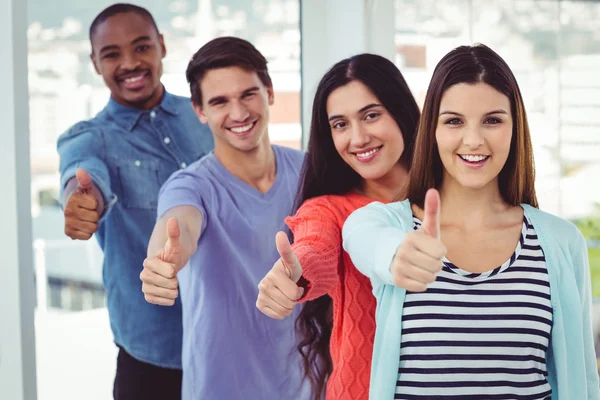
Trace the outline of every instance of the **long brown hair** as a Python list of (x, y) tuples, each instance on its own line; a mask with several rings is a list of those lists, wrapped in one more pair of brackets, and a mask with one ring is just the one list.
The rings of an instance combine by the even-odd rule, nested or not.
[[(301, 185), (294, 208), (298, 208), (308, 199), (324, 195), (344, 195), (359, 187), (364, 179), (341, 158), (334, 145), (326, 107), (328, 98), (333, 91), (354, 81), (359, 81), (369, 88), (395, 120), (403, 135), (404, 151), (399, 161), (409, 170), (412, 160), (414, 139), (420, 113), (418, 106), (402, 74), (392, 62), (381, 56), (370, 54), (361, 54), (339, 61), (323, 77), (318, 85), (312, 108), (312, 118), (307, 153), (300, 179)], [(312, 386), (312, 398), (316, 400), (321, 398), (333, 368), (330, 352), (330, 341), (333, 323), (332, 300), (327, 294), (317, 299), (306, 302), (296, 321), (296, 325), (300, 338), (298, 348), (303, 360), (304, 374)]]
[(482, 82), (492, 87), (509, 98), (513, 120), (513, 127), (510, 152), (507, 161), (500, 173), (498, 181), (500, 192), (507, 204), (515, 206), (523, 203), (538, 207), (534, 184), (535, 180), (535, 173), (531, 138), (522, 96), (515, 77), (506, 62), (493, 50), (482, 44), (471, 46), (462, 46), (455, 49), (442, 58), (435, 68), (425, 99), (416, 139), (414, 157), (409, 179), (408, 196), (412, 203), (423, 208), (426, 191), (430, 188), (437, 188), (441, 187), (444, 168), (438, 150), (435, 137), (440, 105), (443, 94), (452, 86), (461, 83), (474, 84)]

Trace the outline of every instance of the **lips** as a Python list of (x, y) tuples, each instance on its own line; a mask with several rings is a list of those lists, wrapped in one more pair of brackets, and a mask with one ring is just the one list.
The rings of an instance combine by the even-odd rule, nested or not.
[(383, 145), (376, 147), (367, 149), (352, 153), (358, 160), (359, 161), (364, 163), (369, 162), (375, 158), (383, 147)]
[(119, 83), (127, 89), (132, 90), (140, 89), (144, 86), (148, 79), (149, 72), (147, 71), (140, 72), (130, 73), (120, 77), (117, 79)]
[(457, 154), (458, 158), (462, 161), (462, 163), (468, 167), (473, 168), (479, 168), (484, 166), (490, 158), (490, 155), (472, 154)]
[(238, 125), (234, 127), (231, 127), (227, 128), (229, 131), (238, 136), (245, 136), (251, 133), (257, 122), (258, 121), (254, 121), (243, 125)]

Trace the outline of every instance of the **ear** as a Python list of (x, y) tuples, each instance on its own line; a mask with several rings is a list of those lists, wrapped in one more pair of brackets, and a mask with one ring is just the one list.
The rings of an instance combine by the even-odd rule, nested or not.
[(101, 75), (101, 68), (99, 67), (99, 63), (98, 63), (95, 55), (93, 52), (90, 54), (90, 58), (92, 62), (92, 63), (97, 74)]
[(163, 34), (159, 34), (159, 40), (161, 52), (161, 57), (164, 58), (167, 54), (167, 52)]
[(208, 122), (208, 120), (203, 110), (202, 106), (192, 103), (194, 110), (199, 119), (203, 124), (207, 124)]
[(267, 87), (268, 101), (268, 103), (271, 107), (274, 103), (274, 91), (272, 86), (268, 86), (270, 87)]

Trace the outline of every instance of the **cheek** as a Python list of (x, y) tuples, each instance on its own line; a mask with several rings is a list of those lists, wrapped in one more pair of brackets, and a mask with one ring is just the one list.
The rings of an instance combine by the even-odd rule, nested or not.
[(333, 134), (332, 137), (335, 149), (342, 158), (348, 157), (346, 151), (348, 147), (348, 140), (346, 140), (343, 134)]
[(442, 159), (446, 158), (451, 157), (456, 147), (453, 143), (454, 141), (452, 135), (447, 132), (439, 131), (439, 129), (436, 133), (436, 141), (438, 149), (439, 154)]

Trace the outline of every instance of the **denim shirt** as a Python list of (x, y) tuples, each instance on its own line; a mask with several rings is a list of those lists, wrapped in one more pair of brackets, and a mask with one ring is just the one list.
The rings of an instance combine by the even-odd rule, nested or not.
[(115, 343), (138, 360), (165, 368), (181, 369), (182, 333), (181, 303), (178, 298), (173, 307), (163, 307), (146, 303), (141, 288), (140, 273), (156, 218), (158, 191), (172, 173), (199, 159), (213, 149), (214, 141), (208, 126), (201, 124), (191, 105), (190, 99), (165, 93), (161, 104), (151, 110), (139, 110), (120, 105), (111, 98), (107, 106), (93, 119), (77, 123), (59, 138), (57, 146), (60, 157), (61, 193), (78, 168), (85, 169), (101, 192), (106, 205), (95, 236), (104, 252), (103, 279), (107, 295), (107, 305)]

